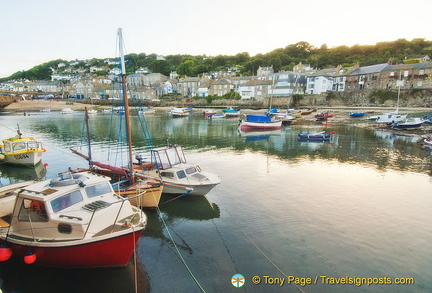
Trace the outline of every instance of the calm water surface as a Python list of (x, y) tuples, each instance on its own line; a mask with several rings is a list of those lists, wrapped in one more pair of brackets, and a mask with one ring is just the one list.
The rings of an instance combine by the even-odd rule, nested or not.
[[(432, 180), (431, 153), (418, 147), (415, 137), (393, 135), (387, 131), (363, 129), (355, 124), (328, 124), (328, 130), (337, 131), (330, 143), (299, 142), (296, 134), (301, 131), (321, 131), (324, 127), (314, 124), (298, 124), (276, 132), (240, 134), (237, 130), (237, 120), (210, 121), (200, 116), (173, 119), (162, 112), (146, 118), (151, 135), (151, 145), (158, 147), (170, 143), (184, 145), (188, 162), (199, 162), (202, 168), (220, 175), (222, 183), (204, 197), (182, 198), (171, 201), (172, 197), (164, 196), (159, 213), (148, 210), (149, 225), (138, 243), (136, 266), (132, 260), (127, 268), (117, 269), (71, 270), (48, 269), (3, 263), (0, 267), (0, 284), (3, 292), (135, 292), (135, 287), (140, 292), (200, 292), (201, 288), (208, 292), (432, 292)], [(1, 138), (14, 136), (17, 123), (24, 135), (37, 136), (47, 150), (43, 158), (46, 169), (20, 169), (1, 166), (1, 185), (38, 176), (52, 177), (69, 167), (87, 167), (86, 162), (71, 153), (68, 148), (73, 147), (86, 152), (82, 112), (71, 115), (33, 113), (26, 117), (16, 114), (0, 115)], [(119, 165), (126, 163), (117, 151), (125, 147), (114, 142), (118, 131), (118, 117), (99, 114), (90, 117), (94, 158)], [(414, 278), (414, 285), (339, 285), (323, 284), (321, 275), (331, 278)], [(284, 282), (283, 286), (266, 284), (264, 276), (310, 278), (317, 283), (304, 286)], [(138, 122), (134, 119), (134, 150), (138, 153), (147, 151), (150, 143), (141, 136)], [(235, 289), (230, 279), (237, 272), (245, 276), (245, 286)], [(256, 285), (251, 281), (254, 276), (261, 276), (261, 283)]]

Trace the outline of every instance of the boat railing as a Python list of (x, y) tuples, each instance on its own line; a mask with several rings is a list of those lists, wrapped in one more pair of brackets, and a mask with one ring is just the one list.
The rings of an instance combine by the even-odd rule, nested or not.
[(141, 193), (131, 197), (127, 198), (122, 198), (118, 201), (111, 203), (107, 203), (106, 205), (100, 206), (96, 206), (93, 210), (92, 215), (89, 222), (83, 237), (84, 240), (86, 236), (92, 223), (92, 221), (97, 210), (98, 211), (99, 210), (115, 204), (120, 204), (120, 206), (115, 219), (112, 225), (112, 228), (110, 233), (113, 233), (114, 231), (115, 225), (117, 222), (125, 202), (136, 197), (142, 196), (145, 192), (146, 191), (141, 192)]

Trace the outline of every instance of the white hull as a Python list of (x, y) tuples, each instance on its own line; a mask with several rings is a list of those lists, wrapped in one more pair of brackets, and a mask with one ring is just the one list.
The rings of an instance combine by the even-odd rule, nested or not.
[(0, 161), (3, 163), (13, 164), (28, 165), (35, 165), (39, 163), (41, 161), (42, 157), (43, 151), (35, 151), (37, 152), (17, 153), (18, 154), (10, 153), (6, 154), (4, 160)]

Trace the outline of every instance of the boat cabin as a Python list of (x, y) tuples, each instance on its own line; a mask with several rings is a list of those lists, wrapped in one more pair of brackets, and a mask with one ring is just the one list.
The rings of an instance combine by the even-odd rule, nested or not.
[(0, 145), (0, 152), (9, 153), (11, 153), (23, 151), (31, 151), (38, 150), (42, 149), (42, 143), (37, 141), (32, 137), (24, 137), (20, 138), (16, 137), (17, 138), (4, 139), (3, 141), (3, 145)]

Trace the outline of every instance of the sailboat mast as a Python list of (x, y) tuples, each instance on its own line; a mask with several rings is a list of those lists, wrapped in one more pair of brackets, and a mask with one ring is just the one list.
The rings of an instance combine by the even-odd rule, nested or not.
[(88, 110), (86, 106), (85, 108), (85, 119), (87, 132), (88, 150), (88, 158), (89, 166), (91, 169), (92, 165), (92, 154), (91, 147), (90, 134), (89, 119)]
[(399, 104), (400, 94), (400, 89), (402, 81), (401, 79), (402, 73), (402, 71), (400, 71), (399, 74), (398, 87), (398, 91), (397, 102), (396, 113), (398, 113)]
[(127, 142), (128, 146), (129, 168), (130, 172), (131, 184), (134, 184), (133, 167), (132, 144), (131, 133), (130, 122), (129, 107), (127, 90), (125, 62), (124, 57), (123, 48), (122, 29), (119, 27), (118, 32), (119, 50), (121, 69), (122, 88), (124, 105), (126, 125)]

